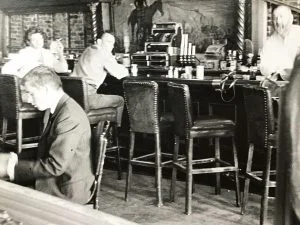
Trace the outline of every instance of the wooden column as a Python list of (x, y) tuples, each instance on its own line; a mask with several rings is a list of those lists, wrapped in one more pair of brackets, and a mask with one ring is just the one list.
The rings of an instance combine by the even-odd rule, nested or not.
[(254, 46), (255, 52), (258, 52), (258, 49), (263, 47), (265, 41), (267, 37), (267, 25), (268, 15), (267, 8), (267, 4), (265, 1), (261, 1), (255, 0), (256, 1), (252, 1), (252, 33), (251, 38), (253, 42)]
[(96, 19), (97, 14), (96, 13), (97, 7), (99, 3), (100, 2), (95, 2), (88, 4), (88, 5), (92, 13), (92, 22), (93, 38), (95, 44), (97, 40), (97, 33), (98, 35), (97, 26), (97, 17)]
[(244, 42), (245, 24), (245, 0), (239, 0), (238, 2), (237, 17), (238, 15), (237, 23), (238, 21), (237, 34), (237, 48), (239, 55), (243, 54), (244, 48)]

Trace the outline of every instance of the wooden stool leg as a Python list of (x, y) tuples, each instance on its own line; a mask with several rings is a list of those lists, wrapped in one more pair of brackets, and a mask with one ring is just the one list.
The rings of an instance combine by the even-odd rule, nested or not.
[(130, 132), (130, 145), (128, 161), (128, 167), (126, 183), (125, 197), (125, 201), (129, 200), (128, 199), (128, 193), (131, 187), (132, 170), (132, 166), (131, 161), (133, 157), (134, 150), (135, 138), (135, 134), (134, 132)]
[(170, 200), (172, 201), (176, 201), (176, 187), (177, 173), (177, 169), (174, 163), (176, 163), (178, 159), (179, 147), (179, 136), (175, 136), (174, 139), (174, 146), (173, 161), (172, 178), (171, 182), (170, 195)]
[(156, 144), (155, 151), (155, 156), (156, 160), (155, 164), (156, 170), (156, 187), (157, 203), (157, 207), (161, 207), (163, 205), (161, 189), (162, 177), (161, 157), (161, 155), (160, 134), (155, 134), (155, 146)]
[(22, 135), (23, 137), (22, 132), (23, 131), (22, 124), (22, 119), (20, 118), (18, 119), (17, 120), (17, 141), (16, 139), (17, 145), (17, 153), (20, 154), (22, 150)]
[(235, 171), (235, 175), (236, 191), (236, 206), (239, 207), (240, 205), (241, 198), (240, 195), (240, 191), (239, 174), (239, 169), (238, 162), (237, 151), (235, 141), (235, 137), (232, 137), (233, 153), (234, 161), (234, 165), (236, 169), (237, 167), (237, 171)]
[(112, 127), (113, 127), (115, 132), (114, 136), (116, 148), (116, 158), (118, 173), (118, 180), (121, 180), (122, 178), (122, 169), (121, 165), (120, 150), (118, 134), (118, 130), (117, 123), (114, 123)]
[(6, 117), (3, 117), (2, 122), (2, 139), (4, 144), (6, 142), (7, 130), (7, 123), (8, 121)]
[[(247, 177), (245, 177), (245, 181), (244, 188), (242, 204), (241, 209), (241, 214), (244, 214), (246, 209), (246, 206), (248, 202), (249, 187), (250, 183), (250, 179)], [(251, 172), (252, 166), (252, 162), (254, 149), (254, 145), (252, 144), (249, 145), (248, 156), (246, 170), (246, 174), (250, 172)]]
[(192, 169), (193, 151), (193, 140), (194, 139), (190, 138), (186, 140), (187, 142), (187, 159), (186, 174), (187, 178), (186, 179), (186, 195), (185, 212), (188, 216), (189, 215), (192, 213), (192, 191), (193, 173)]
[[(215, 156), (216, 162), (215, 166), (218, 167), (220, 167), (220, 162), (219, 164), (220, 156), (220, 142), (219, 137), (216, 137), (215, 140)], [(215, 194), (218, 195), (221, 193), (220, 182), (220, 173), (216, 173), (216, 179)]]
[(271, 158), (272, 151), (271, 146), (268, 146), (266, 158), (266, 167), (263, 174), (263, 191), (261, 200), (260, 219), (260, 225), (264, 225), (265, 222), (267, 218), (268, 202), (269, 188), (270, 176)]

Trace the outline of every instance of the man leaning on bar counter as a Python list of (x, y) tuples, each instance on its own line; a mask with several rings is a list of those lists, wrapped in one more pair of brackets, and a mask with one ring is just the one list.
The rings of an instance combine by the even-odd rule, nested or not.
[(296, 57), (300, 51), (300, 25), (293, 25), (293, 16), (290, 8), (286, 6), (279, 6), (274, 9), (272, 16), (273, 16), (273, 27), (274, 29), (272, 34), (267, 40), (262, 50), (261, 57), (261, 62), (260, 69), (262, 74), (268, 78), (275, 81), (278, 80), (289, 80), (291, 71)]
[(128, 69), (121, 64), (119, 64), (113, 55), (112, 52), (115, 42), (115, 37), (111, 34), (106, 32), (102, 34), (101, 38), (97, 38), (96, 44), (93, 45), (85, 49), (85, 50), (80, 57), (71, 75), (72, 76), (85, 78), (88, 85), (88, 98), (89, 104), (91, 109), (97, 109), (109, 107), (113, 107), (117, 108), (117, 122), (118, 126), (121, 126), (121, 122), (124, 104), (124, 100), (123, 97), (116, 95), (106, 95), (97, 93), (100, 87), (104, 81), (108, 73), (118, 79), (121, 79), (129, 75)]

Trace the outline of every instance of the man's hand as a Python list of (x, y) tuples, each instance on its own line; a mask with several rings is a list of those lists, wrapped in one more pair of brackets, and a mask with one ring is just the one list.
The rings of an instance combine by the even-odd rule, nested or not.
[(7, 179), (8, 177), (7, 171), (8, 163), (10, 157), (10, 153), (0, 153), (0, 179)]
[(18, 162), (18, 157), (15, 153), (11, 152), (12, 153), (0, 153), (0, 179), (5, 179), (14, 180), (14, 169), (16, 165)]
[(55, 40), (57, 41), (52, 41), (50, 45), (50, 50), (52, 53), (53, 54), (59, 57), (59, 58), (63, 57), (64, 49), (64, 47), (60, 39)]
[(284, 80), (289, 80), (291, 74), (292, 68), (286, 68), (282, 70), (281, 74), (281, 78)]

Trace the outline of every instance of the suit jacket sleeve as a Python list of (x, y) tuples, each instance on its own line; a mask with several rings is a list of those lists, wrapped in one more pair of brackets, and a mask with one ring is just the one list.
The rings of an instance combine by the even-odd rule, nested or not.
[[(74, 122), (68, 115), (73, 115), (69, 112), (63, 117), (59, 118), (59, 121), (53, 123), (54, 128), (52, 134), (48, 137), (42, 137), (47, 139), (49, 144), (46, 146), (39, 146), (39, 148), (44, 147), (49, 148), (49, 150), (45, 149), (47, 155), (36, 161), (26, 161), (20, 160), (18, 164), (15, 168), (15, 181), (19, 181), (31, 179), (37, 179), (45, 177), (59, 176), (64, 173), (65, 169), (71, 162), (75, 153), (76, 155), (76, 147), (81, 137), (82, 133), (78, 122)], [(47, 154), (48, 150), (50, 154)]]

